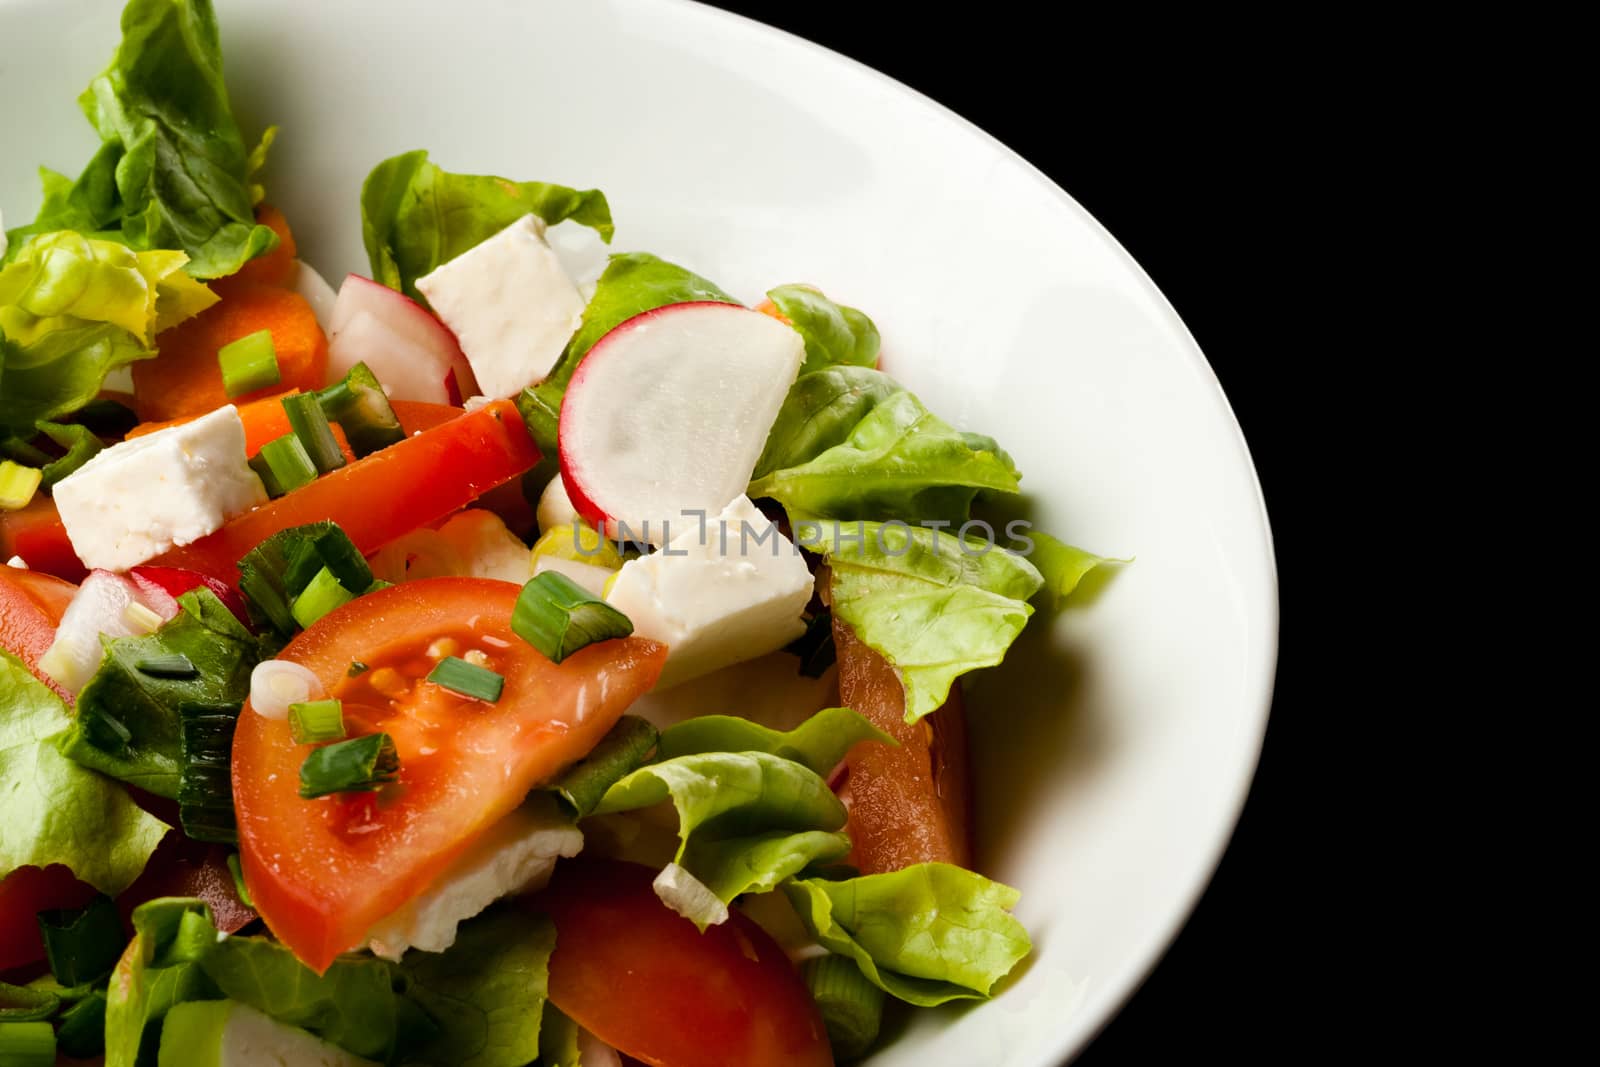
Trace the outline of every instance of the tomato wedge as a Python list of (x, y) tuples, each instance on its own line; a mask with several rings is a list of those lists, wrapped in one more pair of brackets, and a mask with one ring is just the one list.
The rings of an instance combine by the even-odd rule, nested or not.
[(37, 661), (53, 643), (56, 629), (62, 616), (77, 590), (73, 584), (48, 575), (16, 568), (0, 566), (0, 647), (14, 654), (42, 681), (66, 699), (67, 695), (53, 680), (38, 670)]
[(51, 498), (39, 493), (26, 507), (15, 511), (0, 511), (0, 564), (14, 556), (20, 556), (32, 571), (52, 575), (74, 583), (81, 582), (88, 572), (76, 555), (60, 519), (56, 506)]
[(432, 523), (534, 466), (540, 456), (512, 402), (501, 400), (457, 417), (323, 476), (308, 485), (238, 517), (213, 534), (193, 544), (171, 550), (151, 563), (192, 569), (235, 585), (239, 577), (235, 562), (269, 536), (290, 527), (327, 519), (337, 522), (361, 552), (369, 554), (408, 531)]
[[(307, 964), (321, 973), (339, 953), (361, 944), (369, 927), (419, 892), (482, 832), (521, 803), (529, 790), (589, 752), (634, 699), (653, 685), (665, 660), (666, 646), (636, 637), (593, 644), (556, 665), (511, 632), (511, 615), (520, 589), (515, 584), (482, 579), (442, 578), (408, 583), (363, 596), (324, 617), (288, 645), (278, 657), (302, 664), (318, 676), (329, 695), (341, 699), (350, 737), (386, 731), (394, 740), (401, 764), (398, 783), (378, 793), (351, 793), (305, 801), (297, 795), (299, 771), (309, 749), (292, 741), (287, 722), (265, 719), (247, 706), (239, 721), (233, 747), (233, 780), (244, 874), (259, 912), (273, 932)], [(444, 654), (465, 655), (475, 648), (505, 681), (501, 698), (490, 705), (423, 680)], [(349, 677), (356, 660), (369, 669)]]
[(832, 1054), (818, 1008), (784, 952), (759, 926), (735, 910), (725, 924), (709, 927), (704, 933), (660, 902), (652, 887), (655, 870), (635, 864), (581, 857), (559, 863), (548, 888), (523, 900), (529, 910), (548, 914), (556, 925), (556, 946), (550, 962), (549, 995), (554, 1004), (595, 1036), (624, 1053), (657, 1067), (724, 1067), (832, 1065)]
[(970, 788), (966, 733), (959, 684), (953, 686), (947, 703), (915, 725), (904, 722), (904, 692), (892, 666), (835, 617), (833, 626), (839, 671), (841, 703), (853, 709), (900, 742), (898, 747), (862, 742), (847, 754), (837, 792), (849, 811), (848, 830), (854, 849), (846, 861), (868, 875), (896, 870), (924, 862), (944, 862), (970, 868)]

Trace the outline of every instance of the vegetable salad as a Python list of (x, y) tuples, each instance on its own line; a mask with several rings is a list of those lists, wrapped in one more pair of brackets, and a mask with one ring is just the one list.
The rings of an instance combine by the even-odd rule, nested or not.
[(1031, 950), (1012, 889), (974, 870), (962, 676), (1000, 663), (1021, 631), (1107, 561), (1001, 515), (1023, 476), (995, 439), (946, 423), (880, 367), (880, 335), (869, 315), (804, 284), (778, 285), (750, 305), (687, 267), (645, 251), (614, 251), (598, 276), (573, 278), (544, 235), (561, 224), (606, 244), (626, 235), (600, 190), (447, 171), (420, 149), (375, 164), (357, 205), (369, 272), (331, 284), (305, 262), (263, 176), (278, 130), (244, 131), (231, 108), (210, 0), (129, 0), (116, 53), (79, 100), (102, 144), (75, 177), (43, 168), (42, 207), (0, 239), (0, 939), (0, 1064), (102, 1059), (110, 1067), (276, 1063), (520, 1066), (828, 1064), (872, 1053), (887, 1013), (994, 996)]

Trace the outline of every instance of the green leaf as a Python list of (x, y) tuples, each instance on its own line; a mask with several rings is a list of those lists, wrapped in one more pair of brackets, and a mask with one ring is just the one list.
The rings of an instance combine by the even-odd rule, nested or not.
[(121, 144), (103, 143), (78, 179), (74, 180), (42, 166), (39, 171), (43, 195), (39, 214), (33, 222), (7, 231), (8, 246), (0, 264), (8, 263), (19, 255), (25, 242), (33, 236), (60, 230), (69, 230), (107, 240), (124, 241), (120, 228), (120, 202), (116, 184), (116, 166), (122, 155)]
[(96, 323), (109, 323), (131, 334), (144, 347), (152, 346), (156, 334), (208, 308), (219, 300), (206, 286), (182, 272), (188, 256), (176, 251), (135, 251), (119, 243), (92, 239), (70, 230), (37, 235), (0, 272), (0, 326), (14, 341), (28, 346), (50, 332)]
[(301, 963), (284, 945), (259, 937), (228, 937), (218, 943), (198, 964), (225, 997), (247, 1004), (283, 1023), (304, 1029), (359, 1056), (382, 1059), (389, 1053), (396, 1030), (397, 1011), (391, 967), (382, 961), (352, 957), (338, 959), (320, 976)]
[(237, 562), (240, 573), (239, 589), (244, 596), (252, 618), (260, 628), (273, 631), (279, 639), (287, 640), (301, 629), (292, 609), (295, 601), (325, 568), (344, 590), (359, 594), (370, 590), (374, 577), (363, 556), (336, 523), (327, 520), (284, 529), (268, 538)]
[(122, 328), (106, 323), (87, 323), (52, 330), (26, 346), (14, 341), (0, 331), (0, 378), (4, 384), (0, 397), (0, 429), (31, 439), (38, 425), (77, 412), (96, 398), (108, 373), (134, 361), (153, 357), (155, 353)]
[(713, 283), (681, 267), (645, 252), (613, 255), (597, 283), (595, 293), (586, 308), (579, 328), (544, 381), (523, 390), (518, 399), (518, 407), (542, 453), (555, 456), (560, 406), (571, 377), (592, 345), (617, 325), (647, 311), (672, 304), (701, 301), (738, 303)]
[(464, 1067), (523, 1067), (541, 1054), (541, 1022), (547, 1003), (548, 962), (556, 942), (555, 928), (547, 918), (531, 916), (511, 906), (498, 907), (461, 926), (455, 943), (443, 953), (410, 952), (397, 969), (405, 979), (405, 995), (420, 1005), (441, 1029), (430, 1044), (406, 1055), (430, 1064)]
[(107, 213), (102, 187), (107, 158), (116, 155), (114, 174), (122, 237), (133, 249), (178, 249), (190, 256), (185, 270), (199, 279), (234, 274), (246, 261), (277, 246), (271, 228), (255, 224), (247, 178), (251, 163), (224, 84), (216, 20), (210, 0), (130, 0), (122, 14), (123, 39), (109, 66), (80, 97), (80, 104), (106, 145), (90, 164), (86, 189), (75, 201), (72, 194), (56, 198), (51, 211), (60, 214), (62, 205), (90, 223)]
[(579, 1045), (580, 1028), (578, 1024), (555, 1007), (553, 1003), (546, 1001), (540, 1032), (539, 1067), (582, 1067)]
[(932, 414), (910, 392), (900, 391), (882, 400), (852, 428), (846, 439), (799, 466), (774, 470), (750, 483), (748, 496), (779, 500), (794, 521), (800, 518), (862, 519), (889, 516), (908, 522), (941, 521), (957, 525), (967, 520), (971, 504), (978, 491), (1018, 492), (1019, 474), (1007, 455), (989, 440), (959, 432)]
[(845, 442), (856, 425), (879, 404), (905, 390), (889, 376), (867, 367), (837, 366), (801, 375), (792, 386), (769, 433), (762, 455), (755, 466), (753, 478), (758, 479), (777, 470), (802, 466), (829, 449)]
[(1043, 578), (1043, 588), (1049, 595), (1052, 608), (1059, 608), (1072, 594), (1084, 578), (1098, 567), (1108, 563), (1123, 563), (1128, 561), (1099, 556), (1063, 542), (1050, 535), (1031, 530), (1027, 536), (1032, 546), (1027, 558), (1040, 572)]
[[(79, 694), (73, 727), (59, 740), (61, 751), (73, 760), (164, 797), (177, 798), (183, 766), (181, 709), (186, 705), (228, 706), (240, 704), (248, 697), (250, 674), (260, 659), (260, 644), (210, 591), (202, 587), (179, 596), (180, 613), (150, 636), (104, 639), (105, 653), (98, 671)], [(190, 678), (152, 676), (138, 669), (141, 662), (184, 654), (199, 672)]]
[(820, 776), (827, 776), (857, 743), (870, 740), (892, 745), (898, 744), (892, 737), (873, 726), (862, 716), (849, 708), (835, 707), (819, 711), (789, 732), (776, 731), (743, 718), (717, 715), (699, 716), (672, 727), (661, 734), (658, 755), (661, 760), (710, 752), (762, 752), (801, 764)]
[(905, 690), (906, 720), (912, 723), (944, 704), (954, 679), (972, 670), (998, 664), (1033, 612), (1027, 601), (1043, 582), (1038, 570), (1020, 556), (931, 529), (868, 522), (859, 524), (862, 543), (824, 536), (817, 547), (828, 555), (831, 572), (831, 600), (833, 615), (850, 626), (858, 638), (879, 653), (895, 668)]
[(201, 901), (181, 898), (163, 898), (138, 906), (131, 916), (135, 934), (115, 968), (108, 986), (105, 1025), (105, 1067), (156, 1067), (161, 1020), (174, 1005), (192, 1000), (219, 999), (220, 994), (187, 952), (173, 952), (185, 927), (211, 928), (210, 908)]
[(56, 743), (72, 721), (60, 699), (11, 654), (0, 649), (0, 813), (0, 878), (21, 866), (65, 865), (80, 879), (111, 896), (119, 893), (134, 881), (169, 828), (139, 807), (120, 785), (62, 756)]
[(614, 231), (607, 199), (599, 190), (583, 191), (542, 182), (515, 182), (499, 177), (449, 173), (430, 162), (426, 151), (416, 150), (381, 161), (364, 181), (361, 197), (363, 237), (374, 279), (426, 305), (414, 282), (532, 212), (550, 226), (569, 219), (594, 229), (608, 244)]
[(779, 831), (725, 839), (699, 838), (692, 842), (682, 863), (725, 905), (743, 894), (767, 892), (810, 867), (842, 860), (851, 850), (851, 841), (847, 833), (810, 830), (797, 833)]
[(914, 1005), (931, 1006), (958, 999), (981, 999), (1032, 950), (1024, 927), (1008, 912), (1020, 897), (1018, 891), (948, 863), (924, 863), (898, 871), (835, 882), (818, 879), (795, 879), (782, 887), (807, 927), (827, 950), (854, 959), (864, 975), (889, 994)]
[(53, 1017), (61, 1003), (61, 998), (51, 990), (24, 986), (16, 986), (0, 981), (0, 1023), (44, 1020)]
[(95, 456), (104, 447), (100, 439), (88, 428), (77, 423), (65, 424), (42, 422), (37, 425), (38, 431), (59, 447), (66, 449), (65, 454), (45, 466), (42, 471), (42, 484), (46, 487), (52, 486), (77, 470)]
[(801, 370), (802, 375), (836, 365), (874, 366), (879, 354), (880, 336), (871, 319), (859, 310), (835, 303), (813, 287), (802, 285), (786, 285), (769, 290), (767, 296), (805, 340), (806, 357)]
[(561, 798), (570, 814), (581, 817), (592, 812), (610, 787), (643, 764), (656, 747), (659, 735), (655, 726), (639, 716), (624, 715), (588, 755), (570, 768), (550, 788)]

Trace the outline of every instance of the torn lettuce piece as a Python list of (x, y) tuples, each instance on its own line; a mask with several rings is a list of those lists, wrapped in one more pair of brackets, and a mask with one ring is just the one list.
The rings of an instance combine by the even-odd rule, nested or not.
[(739, 303), (709, 280), (646, 252), (613, 255), (601, 276), (578, 329), (545, 380), (523, 390), (517, 400), (518, 408), (542, 453), (556, 456), (557, 429), (563, 396), (575, 370), (594, 343), (616, 326), (641, 313), (672, 304), (700, 301)]
[(792, 386), (769, 433), (763, 451), (753, 471), (755, 481), (777, 470), (802, 466), (829, 449), (845, 442), (862, 419), (884, 400), (905, 390), (889, 376), (869, 367), (835, 366), (800, 375)]
[(547, 1010), (548, 964), (556, 942), (555, 928), (548, 918), (532, 916), (512, 906), (502, 904), (462, 926), (454, 944), (442, 953), (410, 952), (398, 966), (405, 996), (423, 1009), (438, 1027), (438, 1034), (427, 1044), (404, 1050), (404, 1061), (472, 1067), (522, 1067), (541, 1055), (541, 1022)]
[(57, 741), (73, 722), (61, 700), (10, 653), (0, 650), (0, 792), (4, 797), (0, 822), (0, 879), (20, 866), (65, 865), (79, 878), (107, 895), (117, 895), (137, 878), (169, 827), (139, 807), (120, 785), (66, 758), (57, 750)]
[(53, 218), (105, 223), (113, 208), (105, 201), (104, 176), (114, 156), (115, 204), (122, 239), (135, 250), (176, 249), (188, 254), (187, 272), (200, 279), (234, 274), (246, 261), (275, 247), (278, 239), (270, 228), (256, 224), (248, 182), (251, 162), (224, 83), (216, 17), (210, 0), (130, 0), (122, 13), (123, 38), (109, 66), (80, 97), (80, 106), (105, 143), (71, 193), (46, 199)]
[(831, 572), (832, 613), (893, 666), (905, 689), (906, 721), (914, 722), (944, 704), (954, 679), (970, 671), (998, 664), (1034, 610), (1027, 602), (1044, 581), (1038, 570), (1022, 557), (986, 543), (966, 541), (941, 531), (897, 523), (858, 522), (841, 524), (848, 536), (838, 537), (831, 528), (814, 539), (799, 530), (807, 520), (796, 523), (801, 542), (827, 554)]
[(872, 740), (892, 745), (898, 744), (892, 737), (873, 726), (861, 715), (849, 708), (835, 707), (820, 710), (791, 731), (781, 732), (735, 716), (707, 715), (688, 720), (670, 728), (661, 735), (657, 758), (663, 760), (709, 752), (761, 752), (797, 762), (821, 776), (828, 775), (856, 743)]
[[(183, 767), (182, 736), (184, 706), (228, 706), (240, 704), (248, 697), (250, 674), (260, 659), (261, 644), (211, 591), (201, 586), (178, 597), (181, 612), (152, 635), (102, 640), (106, 651), (98, 670), (78, 696), (76, 715), (70, 729), (58, 739), (61, 752), (74, 761), (164, 797), (178, 797)], [(139, 664), (182, 655), (196, 668), (192, 676), (166, 678), (139, 670)]]
[(415, 281), (532, 212), (550, 226), (568, 219), (595, 230), (608, 244), (614, 232), (608, 202), (600, 190), (579, 190), (543, 182), (515, 182), (501, 177), (450, 173), (430, 162), (426, 150), (416, 150), (386, 159), (373, 168), (363, 185), (361, 197), (363, 239), (375, 279), (426, 306), (426, 301), (415, 285)]
[(814, 878), (790, 880), (782, 887), (806, 926), (826, 949), (856, 961), (864, 976), (891, 995), (914, 1005), (932, 1006), (959, 999), (981, 999), (1031, 951), (1031, 942), (1021, 923), (1010, 914), (1021, 893), (962, 868), (942, 863), (924, 863), (898, 871), (835, 881)]
[(835, 303), (814, 287), (803, 285), (784, 285), (768, 291), (767, 297), (805, 340), (806, 355), (801, 375), (835, 365), (875, 366), (880, 348), (880, 335), (871, 319), (860, 310)]
[(797, 466), (772, 470), (751, 482), (747, 493), (752, 499), (771, 498), (782, 504), (791, 518), (869, 519), (890, 516), (906, 522), (941, 522), (958, 526), (969, 518), (971, 503), (980, 490), (1017, 493), (1020, 476), (1010, 457), (990, 439), (958, 431), (927, 410), (909, 391), (896, 392), (880, 401), (852, 428), (845, 440)]
[(1032, 543), (1027, 558), (1041, 573), (1043, 580), (1042, 589), (1049, 594), (1051, 608), (1058, 608), (1072, 595), (1084, 578), (1102, 565), (1124, 563), (1129, 561), (1100, 556), (1061, 541), (1053, 536), (1037, 531), (1029, 531), (1027, 538)]

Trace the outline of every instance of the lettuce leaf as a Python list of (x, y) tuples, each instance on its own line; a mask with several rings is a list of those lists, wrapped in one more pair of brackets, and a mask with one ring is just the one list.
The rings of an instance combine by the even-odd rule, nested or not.
[[(149, 636), (103, 640), (106, 650), (99, 669), (78, 696), (76, 716), (69, 730), (57, 740), (62, 753), (74, 761), (164, 797), (177, 798), (182, 772), (182, 708), (186, 705), (234, 705), (248, 697), (250, 674), (260, 659), (260, 643), (210, 591), (201, 587), (179, 596), (180, 613)], [(192, 678), (153, 677), (137, 670), (143, 660), (179, 654), (186, 656), (199, 672)]]
[(109, 66), (80, 97), (80, 105), (105, 144), (71, 192), (47, 189), (46, 209), (55, 221), (88, 224), (98, 231), (112, 213), (103, 180), (114, 156), (115, 208), (123, 240), (134, 249), (178, 249), (188, 254), (187, 272), (198, 278), (222, 277), (236, 272), (246, 261), (277, 246), (272, 229), (255, 223), (248, 183), (250, 163), (243, 136), (232, 113), (224, 80), (216, 19), (210, 0), (130, 0), (122, 14), (122, 40)]
[(0, 265), (8, 263), (19, 254), (22, 246), (30, 237), (59, 230), (69, 230), (107, 240), (121, 241), (120, 208), (116, 184), (116, 165), (122, 154), (121, 144), (103, 143), (76, 181), (42, 166), (39, 171), (43, 196), (39, 214), (33, 222), (6, 232), (9, 246), (0, 258)]
[[(830, 772), (854, 744), (870, 739), (895, 743), (850, 709), (832, 708), (818, 713), (786, 734), (735, 717), (706, 715), (671, 728), (660, 735), (657, 762), (630, 773), (608, 789), (594, 813), (604, 814), (645, 808), (670, 798), (679, 816), (679, 845), (674, 862), (725, 905), (743, 893), (767, 891), (811, 866), (840, 859), (850, 851), (849, 837), (841, 832), (846, 812), (821, 776)], [(694, 894), (662, 891), (663, 899), (701, 927), (726, 916), (712, 917), (708, 908), (684, 907)]]
[(581, 324), (548, 376), (541, 382), (522, 391), (516, 404), (542, 453), (555, 456), (560, 405), (573, 373), (592, 345), (613, 328), (636, 315), (671, 304), (699, 301), (739, 303), (709, 280), (646, 252), (613, 254), (599, 280), (594, 294), (584, 312)]
[(799, 466), (774, 470), (751, 482), (747, 493), (754, 498), (772, 498), (783, 504), (793, 522), (803, 518), (865, 519), (891, 517), (908, 522), (938, 521), (958, 525), (968, 519), (971, 503), (979, 490), (1017, 493), (1020, 475), (1008, 455), (990, 439), (958, 431), (928, 411), (912, 393), (903, 390), (880, 401), (851, 430), (846, 439)]
[(407, 1060), (464, 1067), (522, 1067), (541, 1055), (541, 1022), (547, 1007), (548, 963), (556, 941), (555, 926), (546, 918), (534, 917), (511, 906), (498, 906), (461, 927), (455, 943), (443, 953), (410, 952), (398, 967), (406, 996), (427, 1012), (440, 1029), (433, 1041), (405, 1054)]
[(555, 1007), (553, 1003), (546, 1001), (540, 1032), (539, 1067), (583, 1067), (579, 1045), (580, 1031), (578, 1024)]
[(914, 1005), (932, 1006), (959, 999), (981, 999), (1032, 950), (1026, 930), (1009, 912), (1021, 895), (1018, 891), (948, 863), (924, 863), (898, 871), (838, 881), (796, 879), (784, 884), (784, 891), (812, 934), (830, 951), (854, 959), (864, 975), (889, 994)]
[(147, 348), (154, 344), (155, 334), (195, 315), (216, 303), (219, 298), (200, 282), (182, 272), (189, 257), (177, 251), (136, 251), (115, 242), (92, 239), (71, 231), (57, 231), (33, 237), (0, 273), (0, 326), (13, 341), (26, 347), (52, 331), (105, 322), (125, 330)]
[[(834, 616), (850, 626), (858, 638), (882, 655), (894, 667), (905, 691), (906, 721), (914, 722), (944, 704), (954, 679), (976, 668), (997, 665), (1034, 610), (1027, 601), (1044, 581), (1037, 568), (1018, 555), (935, 530), (896, 523), (851, 523), (848, 537), (823, 536), (816, 547), (827, 555), (831, 570), (831, 603)], [(855, 527), (862, 534), (856, 544)]]
[(181, 944), (192, 948), (192, 940), (180, 936), (185, 927), (212, 927), (210, 908), (201, 901), (183, 898), (160, 898), (137, 907), (131, 916), (135, 933), (113, 972), (108, 986), (105, 1025), (105, 1067), (156, 1067), (161, 1021), (174, 1004), (195, 1000), (220, 999), (221, 994), (194, 961), (192, 951), (173, 951)]
[(1099, 556), (1063, 542), (1053, 536), (1037, 531), (1030, 531), (1027, 537), (1032, 546), (1027, 558), (1040, 572), (1043, 578), (1043, 588), (1049, 595), (1052, 608), (1059, 608), (1072, 594), (1087, 575), (1102, 565), (1127, 561)]
[(757, 480), (777, 470), (802, 466), (829, 449), (845, 442), (854, 428), (875, 406), (904, 389), (888, 375), (868, 367), (836, 366), (799, 376), (790, 390), (773, 425), (752, 477)]
[(767, 296), (805, 340), (806, 356), (801, 369), (801, 375), (836, 365), (875, 366), (880, 348), (880, 335), (869, 317), (857, 309), (837, 304), (813, 287), (802, 285), (786, 285), (769, 290)]
[(710, 752), (762, 752), (798, 763), (819, 775), (826, 776), (841, 762), (847, 752), (859, 742), (871, 740), (897, 746), (897, 742), (850, 708), (836, 707), (818, 711), (794, 729), (787, 732), (777, 731), (739, 717), (715, 715), (700, 716), (673, 726), (661, 734), (657, 757), (662, 760)]
[(600, 190), (580, 190), (542, 182), (515, 182), (499, 177), (448, 173), (429, 161), (427, 151), (417, 150), (386, 159), (373, 168), (363, 185), (361, 197), (363, 239), (375, 279), (427, 306), (414, 281), (495, 234), (531, 212), (550, 226), (568, 219), (594, 229), (608, 244), (615, 232), (607, 200)]
[(33, 436), (38, 425), (74, 413), (95, 399), (107, 374), (134, 361), (151, 357), (155, 354), (122, 328), (106, 323), (88, 323), (52, 330), (27, 347), (12, 341), (0, 330), (0, 377), (5, 389), (0, 394), (0, 433), (9, 432), (26, 439)]
[(62, 756), (55, 744), (72, 721), (62, 701), (11, 654), (0, 649), (0, 812), (0, 878), (21, 866), (66, 865), (79, 879), (114, 897), (134, 881), (169, 828), (139, 807), (120, 785)]

